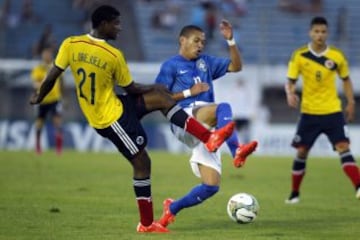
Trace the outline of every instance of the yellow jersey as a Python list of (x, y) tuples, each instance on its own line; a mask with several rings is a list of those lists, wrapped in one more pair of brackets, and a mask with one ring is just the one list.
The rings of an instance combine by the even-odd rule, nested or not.
[[(62, 77), (59, 77), (51, 91), (45, 97), (40, 104), (48, 104), (53, 103), (60, 100), (61, 98), (61, 85)], [(51, 63), (50, 65), (42, 63), (33, 68), (31, 72), (31, 77), (32, 81), (41, 83), (46, 76), (51, 67)]]
[(287, 75), (288, 79), (296, 81), (301, 74), (303, 83), (302, 89), (301, 112), (304, 113), (317, 115), (328, 114), (341, 111), (341, 101), (338, 95), (336, 83), (337, 76), (343, 79), (349, 77), (349, 69), (347, 60), (342, 51), (332, 46), (328, 46), (326, 50), (321, 54), (317, 54), (311, 50), (309, 44), (294, 51), (288, 64), (288, 70)]
[(115, 84), (123, 87), (128, 86), (132, 81), (130, 72), (121, 51), (115, 48), (102, 39), (98, 39), (87, 34), (85, 35), (68, 37), (62, 43), (55, 61), (55, 65), (60, 68), (65, 70), (69, 66), (70, 66), (75, 82), (78, 101), (81, 108), (90, 125), (95, 128), (100, 129), (108, 127), (122, 115), (123, 109), (123, 105), (114, 92)]

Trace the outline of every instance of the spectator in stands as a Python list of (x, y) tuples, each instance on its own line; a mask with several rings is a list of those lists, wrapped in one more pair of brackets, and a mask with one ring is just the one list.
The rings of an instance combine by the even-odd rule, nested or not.
[(179, 1), (175, 0), (166, 0), (164, 9), (158, 10), (154, 12), (151, 20), (153, 28), (158, 28), (172, 30), (175, 26), (181, 13), (181, 5)]
[(348, 10), (345, 6), (341, 6), (337, 11), (336, 26), (336, 30), (335, 39), (338, 45), (343, 46), (344, 44), (348, 39), (347, 23), (348, 19)]
[(7, 21), (10, 11), (11, 5), (11, 1), (9, 0), (5, 0), (3, 3), (2, 7), (0, 9), (0, 26), (2, 26), (6, 25)]
[(205, 32), (207, 40), (211, 40), (214, 36), (214, 32), (216, 28), (217, 16), (217, 7), (213, 1), (209, 0), (202, 0), (200, 1), (199, 1), (198, 5), (193, 8), (192, 11), (191, 15), (192, 15), (191, 23), (205, 30)]
[(45, 48), (51, 47), (51, 48), (55, 49), (57, 46), (55, 37), (53, 35), (52, 25), (51, 24), (47, 24), (44, 28), (42, 33), (39, 39), (34, 45), (32, 50), (33, 54), (33, 57), (36, 58), (40, 56)]
[(12, 12), (12, 0), (5, 0), (1, 9), (0, 10), (0, 26), (3, 26), (13, 28), (17, 27), (19, 23), (19, 15), (15, 13)]
[(33, 8), (33, 4), (32, 0), (23, 0), (21, 12), (20, 17), (21, 22), (24, 23), (32, 22), (36, 22), (39, 20), (38, 16), (34, 13)]
[(203, 4), (203, 8), (205, 9), (205, 21), (206, 25), (205, 32), (208, 40), (212, 40), (214, 37), (214, 32), (216, 28), (217, 22), (217, 16), (216, 5), (212, 2), (208, 1), (210, 2)]
[(232, 16), (241, 17), (246, 15), (248, 11), (247, 2), (247, 0), (222, 0), (220, 1), (219, 2), (220, 8), (222, 12), (225, 16)]
[[(55, 130), (55, 141), (56, 151), (59, 155), (62, 150), (62, 143), (63, 141), (61, 123), (61, 117), (62, 107), (61, 102), (62, 88), (63, 80), (61, 75), (53, 88), (49, 93), (42, 101), (39, 106), (36, 106), (36, 119), (35, 123), (36, 133), (35, 150), (37, 154), (42, 154), (41, 140), (41, 133), (45, 123), (46, 119), (49, 115), (51, 116), (53, 125)], [(41, 61), (38, 65), (34, 67), (31, 73), (31, 78), (33, 82), (34, 89), (37, 91), (39, 90), (42, 82), (48, 72), (52, 66), (53, 60), (53, 48), (49, 46), (45, 46), (42, 50), (41, 55)]]
[(322, 11), (323, 9), (323, 1), (321, 0), (310, 0), (306, 1), (300, 0), (279, 0), (278, 5), (280, 9), (281, 10), (293, 13), (318, 13)]
[(152, 18), (152, 24), (154, 28), (165, 29), (169, 29), (169, 30), (173, 29), (177, 22), (177, 18), (176, 14), (172, 11), (169, 11), (169, 9), (157, 11), (156, 10)]

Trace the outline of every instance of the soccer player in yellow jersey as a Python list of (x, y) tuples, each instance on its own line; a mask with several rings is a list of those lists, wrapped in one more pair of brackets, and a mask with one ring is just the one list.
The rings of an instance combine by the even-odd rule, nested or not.
[[(214, 152), (230, 136), (234, 128), (234, 121), (224, 127), (213, 132), (209, 131), (177, 105), (171, 94), (166, 88), (159, 84), (145, 85), (135, 83), (132, 79), (127, 65), (121, 51), (108, 44), (106, 40), (115, 40), (121, 28), (120, 21), (120, 12), (112, 6), (103, 5), (97, 8), (91, 16), (92, 25), (93, 29), (90, 34), (69, 37), (63, 41), (53, 66), (42, 84), (39, 92), (31, 97), (30, 104), (39, 104), (53, 87), (58, 77), (66, 68), (70, 66), (75, 82), (78, 100), (81, 108), (90, 125), (102, 136), (109, 139), (127, 159), (133, 167), (133, 185), (139, 211), (140, 221), (137, 227), (137, 232), (168, 232), (168, 229), (162, 226), (154, 220), (150, 178), (151, 172), (151, 161), (145, 148), (147, 141), (147, 137), (139, 120), (146, 114), (159, 109), (171, 123), (181, 127), (204, 142), (208, 150)], [(114, 91), (115, 85), (123, 88), (127, 94), (117, 96)]]
[[(294, 51), (289, 62), (287, 75), (288, 81), (285, 87), (287, 102), (290, 107), (298, 108), (299, 98), (296, 93), (295, 84), (301, 74), (303, 83), (300, 109), (301, 113), (300, 119), (298, 123), (296, 134), (293, 140), (292, 144), (297, 150), (297, 154), (294, 160), (292, 168), (292, 191), (289, 197), (285, 202), (291, 204), (300, 202), (300, 186), (305, 174), (307, 157), (310, 150), (318, 136), (323, 133), (327, 136), (334, 148), (339, 154), (341, 160), (342, 168), (351, 181), (355, 188), (356, 194), (356, 198), (360, 200), (360, 174), (359, 169), (349, 147), (349, 137), (346, 123), (354, 120), (355, 107), (355, 103), (352, 84), (350, 78), (347, 60), (341, 50), (326, 44), (328, 33), (328, 24), (326, 19), (322, 17), (315, 17), (311, 20), (309, 35), (312, 42)], [(337, 76), (342, 79), (344, 94), (346, 98), (345, 117), (342, 111), (341, 102), (337, 93), (336, 80)]]
[[(36, 119), (35, 123), (36, 133), (35, 147), (36, 153), (41, 154), (42, 150), (40, 138), (41, 134), (47, 115), (51, 115), (53, 124), (55, 131), (55, 143), (56, 151), (59, 155), (62, 150), (62, 144), (63, 140), (61, 127), (62, 121), (61, 117), (62, 107), (61, 101), (62, 93), (61, 95), (62, 89), (62, 77), (60, 76), (53, 89), (49, 93), (36, 108)], [(43, 49), (41, 56), (41, 63), (34, 67), (31, 72), (31, 77), (35, 90), (39, 90), (42, 81), (45, 77), (52, 65), (53, 59), (53, 50), (50, 46)]]

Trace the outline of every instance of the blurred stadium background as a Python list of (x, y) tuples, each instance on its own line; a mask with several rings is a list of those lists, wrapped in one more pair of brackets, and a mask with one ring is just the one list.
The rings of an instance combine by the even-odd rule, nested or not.
[[(308, 29), (310, 19), (316, 15), (322, 15), (328, 18), (330, 26), (329, 43), (336, 45), (344, 51), (349, 60), (356, 98), (360, 98), (360, 71), (360, 32), (357, 25), (360, 21), (360, 2), (356, 0), (261, 0), (106, 0), (58, 0), (54, 1), (40, 0), (0, 0), (0, 94), (1, 98), (0, 111), (0, 149), (34, 149), (34, 131), (33, 126), (34, 112), (28, 101), (32, 88), (30, 77), (30, 70), (39, 60), (39, 50), (44, 43), (51, 43), (57, 47), (65, 37), (89, 32), (89, 15), (95, 6), (106, 3), (117, 7), (121, 10), (123, 30), (118, 41), (112, 43), (124, 52), (135, 80), (144, 83), (152, 83), (162, 61), (177, 52), (177, 34), (182, 26), (188, 24), (198, 24), (206, 30), (208, 40), (206, 53), (227, 57), (227, 48), (217, 29), (218, 23), (223, 17), (231, 21), (235, 29), (235, 35), (245, 63), (243, 72), (236, 74), (231, 74), (215, 84), (218, 92), (217, 101), (227, 100), (240, 105), (234, 110), (251, 120), (250, 138), (258, 139), (261, 143), (257, 154), (276, 155), (288, 155), (292, 150), (289, 145), (294, 132), (298, 112), (287, 107), (283, 87), (286, 80), (286, 69), (288, 60), (292, 50), (308, 42)], [(87, 126), (77, 104), (72, 78), (69, 72), (65, 72), (64, 115), (65, 146), (82, 151), (112, 151), (113, 147), (97, 136), (93, 130)], [(149, 149), (166, 149), (174, 152), (185, 151), (184, 147), (172, 138), (164, 118), (158, 114), (153, 114), (143, 120), (150, 137)], [(316, 155), (333, 155), (332, 149), (323, 137), (311, 152)], [(351, 126), (351, 135), (353, 146), (360, 146), (360, 117)], [(50, 124), (42, 137), (43, 147), (51, 147), (53, 143), (49, 136), (52, 130)], [(353, 148), (354, 155), (360, 155), (360, 149)], [(234, 83), (240, 83), (242, 89), (236, 90)], [(244, 105), (247, 112), (239, 112)]]

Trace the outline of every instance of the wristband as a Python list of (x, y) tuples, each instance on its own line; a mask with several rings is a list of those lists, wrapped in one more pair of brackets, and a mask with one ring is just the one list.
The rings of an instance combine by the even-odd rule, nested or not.
[(228, 45), (228, 46), (232, 46), (236, 45), (236, 42), (234, 38), (230, 38), (232, 39), (226, 40)]
[(185, 98), (190, 97), (191, 97), (191, 93), (190, 89), (187, 89), (182, 92)]

